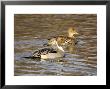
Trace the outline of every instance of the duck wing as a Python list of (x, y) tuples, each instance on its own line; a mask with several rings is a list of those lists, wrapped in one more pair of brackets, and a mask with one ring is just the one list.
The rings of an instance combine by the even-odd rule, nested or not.
[(36, 57), (41, 57), (41, 55), (45, 55), (49, 53), (57, 53), (57, 51), (52, 48), (45, 48), (38, 50), (33, 53), (33, 56)]

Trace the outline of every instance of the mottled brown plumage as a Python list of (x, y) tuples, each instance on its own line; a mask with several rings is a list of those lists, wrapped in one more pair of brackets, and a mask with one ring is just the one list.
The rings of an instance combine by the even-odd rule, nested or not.
[(78, 35), (78, 34), (75, 29), (71, 28), (69, 28), (68, 31), (68, 36), (57, 36), (50, 39), (49, 38), (48, 44), (51, 45), (52, 45), (52, 41), (55, 39), (57, 41), (58, 45), (64, 45), (75, 44), (76, 40), (74, 35)]

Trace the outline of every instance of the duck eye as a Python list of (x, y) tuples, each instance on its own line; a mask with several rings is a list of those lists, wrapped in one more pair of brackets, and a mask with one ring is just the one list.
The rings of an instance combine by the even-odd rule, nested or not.
[(68, 43), (68, 41), (65, 41), (65, 43)]

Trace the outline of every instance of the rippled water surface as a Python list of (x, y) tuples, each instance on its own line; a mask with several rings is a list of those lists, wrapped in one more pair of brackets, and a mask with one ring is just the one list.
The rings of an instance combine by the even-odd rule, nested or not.
[[(14, 75), (17, 76), (63, 76), (96, 76), (97, 74), (97, 15), (93, 14), (52, 14), (54, 15), (48, 14), (32, 14), (34, 15), (28, 14), (15, 14), (14, 19), (14, 65)], [(24, 58), (22, 57), (27, 57), (31, 56), (34, 51), (40, 48), (43, 48), (45, 43), (47, 43), (48, 39), (54, 36), (63, 35), (67, 35), (67, 30), (69, 27), (73, 27), (77, 30), (79, 34), (77, 37), (78, 42), (77, 45), (74, 46), (70, 46), (65, 49), (65, 57), (61, 58), (52, 59), (46, 60), (38, 59)]]

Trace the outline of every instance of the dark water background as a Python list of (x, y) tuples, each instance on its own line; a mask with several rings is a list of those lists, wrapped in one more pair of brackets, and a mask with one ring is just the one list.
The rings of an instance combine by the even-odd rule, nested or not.
[[(32, 14), (15, 14), (14, 19), (14, 65), (14, 75), (19, 76), (31, 76), (29, 75), (36, 76), (82, 76), (96, 76), (97, 74), (97, 15), (95, 14), (52, 14)], [(79, 43), (75, 46), (69, 47), (69, 51), (66, 51), (65, 54), (66, 56), (63, 58), (59, 58), (52, 60), (40, 60), (28, 59), (22, 57), (31, 56), (34, 51), (40, 48), (43, 48), (45, 43), (47, 43), (47, 39), (51, 38), (53, 36), (63, 35), (67, 35), (67, 29), (70, 27), (75, 27), (79, 34), (79, 36), (77, 36), (78, 42)], [(61, 60), (63, 61), (58, 61)]]

